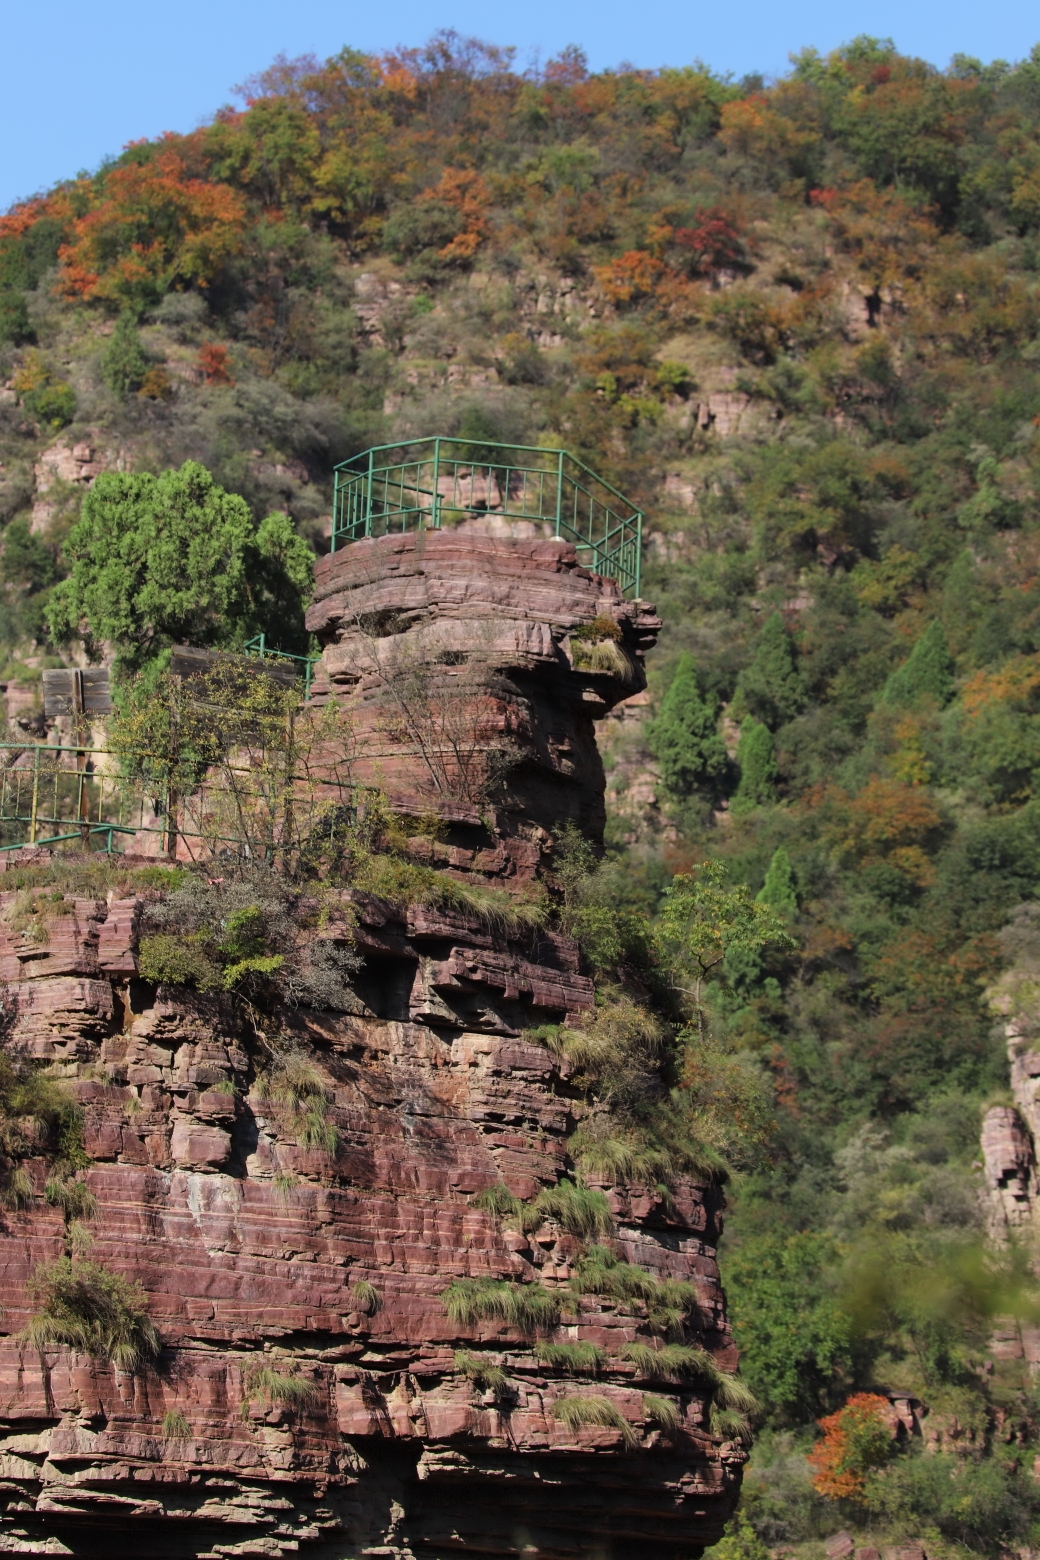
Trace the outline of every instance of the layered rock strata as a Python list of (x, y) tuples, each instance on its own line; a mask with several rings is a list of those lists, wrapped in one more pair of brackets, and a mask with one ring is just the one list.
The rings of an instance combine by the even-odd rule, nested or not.
[(555, 828), (568, 822), (595, 838), (604, 824), (604, 776), (593, 725), (617, 703), (646, 687), (643, 660), (661, 625), (651, 606), (623, 599), (616, 583), (580, 567), (573, 544), (537, 534), (533, 522), (470, 519), (453, 528), (363, 540), (319, 560), (307, 625), (324, 646), (314, 696), (338, 701), (352, 726), (357, 780), (383, 788), (402, 811), (437, 810), (447, 829), (435, 852), (439, 864), (496, 879), (529, 880), (538, 870)]
[[(581, 1095), (530, 1026), (580, 1014), (593, 999), (573, 944), (561, 935), (492, 933), (475, 915), (409, 909), (345, 891), (318, 935), (353, 944), (365, 956), (351, 1012), (286, 1014), (285, 1023), (321, 1071), (339, 1141), (334, 1155), (317, 1150), (257, 1086), (256, 1045), (226, 1001), (146, 984), (136, 973), (141, 901), (50, 900), (27, 923), (23, 896), (1, 895), (0, 971), (7, 983), (8, 1046), (64, 1075), (83, 1108), (95, 1260), (142, 1283), (163, 1344), (159, 1358), (132, 1374), (64, 1347), (33, 1349), (18, 1337), (33, 1311), (26, 1285), (33, 1270), (65, 1249), (63, 1215), (43, 1198), (45, 1158), (28, 1163), (36, 1192), (30, 1207), (3, 1214), (0, 1242), (0, 1553), (99, 1555), (363, 1557), (531, 1556), (612, 1560), (694, 1555), (722, 1534), (745, 1451), (711, 1431), (706, 1388), (647, 1386), (619, 1356), (626, 1342), (652, 1339), (642, 1305), (583, 1294), (554, 1337), (597, 1344), (607, 1359), (597, 1377), (574, 1378), (539, 1361), (537, 1340), (499, 1321), (451, 1322), (440, 1295), (455, 1276), (533, 1281), (564, 1294), (581, 1245), (551, 1219), (527, 1236), (471, 1204), (474, 1193), (503, 1181), (521, 1199), (556, 1183), (568, 1165), (567, 1138), (584, 1110)], [(723, 1198), (716, 1186), (680, 1180), (667, 1197), (642, 1185), (606, 1184), (618, 1252), (654, 1274), (695, 1284), (697, 1337), (724, 1368), (735, 1364), (715, 1261)], [(614, 1406), (618, 1424), (570, 1429), (552, 1410), (561, 1398), (593, 1394)], [(306, 1382), (302, 1400), (274, 1402), (251, 1388), (258, 1365)], [(507, 1390), (483, 1390), (456, 1350), (505, 1370)], [(646, 1392), (673, 1405), (675, 1428), (661, 1429)]]

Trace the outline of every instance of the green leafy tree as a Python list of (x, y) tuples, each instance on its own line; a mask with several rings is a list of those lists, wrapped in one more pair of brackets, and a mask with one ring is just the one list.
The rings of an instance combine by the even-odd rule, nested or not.
[(109, 388), (122, 399), (139, 387), (148, 369), (148, 359), (142, 346), (134, 314), (125, 313), (120, 316), (102, 355), (101, 364), (102, 377)]
[(779, 1424), (803, 1421), (831, 1407), (843, 1395), (842, 1384), (851, 1380), (854, 1364), (852, 1322), (827, 1282), (840, 1264), (840, 1252), (831, 1236), (812, 1231), (793, 1233), (763, 1229), (744, 1238), (727, 1257), (726, 1283), (743, 1370), (763, 1406), (767, 1419)]
[(691, 655), (684, 653), (662, 702), (660, 713), (651, 726), (649, 736), (650, 746), (659, 764), (663, 781), (668, 790), (677, 797), (687, 796), (697, 789), (715, 784), (727, 768), (727, 754), (717, 727), (717, 702), (713, 695), (701, 695), (695, 663)]
[(756, 902), (767, 906), (786, 917), (797, 915), (798, 905), (794, 872), (786, 849), (781, 846), (774, 852), (767, 870), (763, 886), (756, 898)]
[(664, 896), (664, 904), (656, 931), (661, 956), (671, 970), (675, 989), (692, 998), (702, 1041), (705, 1029), (702, 995), (705, 983), (718, 977), (727, 954), (754, 956), (767, 948), (788, 949), (796, 946), (776, 909), (755, 901), (746, 885), (727, 887), (725, 864), (716, 858), (703, 862), (697, 874), (677, 874)]
[(777, 774), (777, 766), (773, 739), (768, 727), (750, 716), (743, 724), (737, 751), (737, 760), (740, 770), (740, 782), (731, 804), (731, 810), (736, 814), (750, 812), (756, 807), (766, 805), (775, 800), (775, 785)]
[(943, 708), (954, 694), (954, 667), (941, 621), (932, 621), (915, 644), (907, 661), (888, 677), (881, 694), (881, 703), (892, 708), (910, 708), (927, 697)]
[(257, 524), (243, 498), (223, 491), (200, 463), (188, 462), (159, 475), (104, 472), (84, 499), (81, 519), (71, 530), (65, 550), (73, 570), (53, 591), (48, 608), (52, 632), (61, 639), (77, 633), (84, 622), (94, 642), (115, 644), (119, 669), (125, 675), (153, 665), (174, 642), (204, 647), (233, 647), (263, 629), (285, 650), (301, 649), (304, 643), (303, 612), (311, 582), (312, 553), (287, 516), (275, 513)]
[(799, 713), (806, 703), (806, 690), (796, 663), (794, 648), (780, 612), (774, 612), (766, 621), (753, 659), (741, 674), (738, 683), (738, 693), (741, 700), (751, 713), (773, 731)]

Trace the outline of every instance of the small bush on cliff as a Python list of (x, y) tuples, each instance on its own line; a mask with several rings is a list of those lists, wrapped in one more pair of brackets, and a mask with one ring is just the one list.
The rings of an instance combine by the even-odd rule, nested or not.
[(259, 1076), (255, 1085), (258, 1096), (272, 1105), (281, 1125), (305, 1147), (317, 1149), (330, 1156), (335, 1154), (339, 1139), (338, 1130), (329, 1116), (335, 1094), (313, 1061), (300, 1051), (292, 1050), (277, 1056)]
[(447, 1316), (457, 1326), (468, 1326), (480, 1320), (499, 1320), (526, 1335), (554, 1328), (559, 1320), (560, 1300), (536, 1282), (522, 1284), (489, 1278), (468, 1279), (460, 1278), (453, 1281), (440, 1295)]
[(583, 1428), (597, 1427), (614, 1429), (620, 1432), (625, 1446), (631, 1448), (638, 1444), (638, 1438), (631, 1424), (609, 1399), (597, 1396), (582, 1397), (566, 1397), (558, 1400), (552, 1407), (551, 1414), (575, 1432)]
[(228, 870), (216, 882), (193, 872), (169, 894), (146, 905), (139, 968), (146, 979), (194, 986), (198, 991), (227, 991), (238, 1006), (267, 1014), (282, 1005), (348, 1010), (353, 1001), (349, 982), (363, 962), (351, 947), (315, 934), (321, 905), (266, 864)]
[(162, 1430), (164, 1438), (172, 1440), (184, 1440), (189, 1438), (192, 1432), (190, 1423), (186, 1417), (180, 1410), (174, 1409), (167, 1412), (164, 1416)]
[[(0, 1205), (13, 1209), (30, 1205), (34, 1187), (20, 1162), (26, 1156), (49, 1152), (55, 1159), (44, 1195), (53, 1202), (52, 1184), (59, 1180), (63, 1185), (88, 1163), (82, 1149), (82, 1115), (61, 1081), (46, 1075), (39, 1067), (0, 1050)], [(14, 1018), (13, 1004), (0, 1002), (0, 1036)], [(85, 1186), (77, 1195), (90, 1198)]]
[(35, 1269), (27, 1289), (37, 1309), (22, 1334), (25, 1342), (38, 1349), (64, 1344), (100, 1359), (109, 1360), (124, 1370), (134, 1371), (159, 1352), (160, 1338), (148, 1314), (148, 1300), (139, 1284), (106, 1269), (103, 1265), (83, 1258), (65, 1256)]

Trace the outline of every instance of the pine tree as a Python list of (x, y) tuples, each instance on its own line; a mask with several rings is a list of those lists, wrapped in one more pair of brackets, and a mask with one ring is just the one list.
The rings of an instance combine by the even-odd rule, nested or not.
[(915, 644), (907, 661), (889, 676), (881, 693), (880, 703), (892, 708), (910, 708), (925, 698), (933, 699), (941, 708), (948, 704), (954, 693), (954, 666), (941, 622), (936, 619), (931, 622)]
[(798, 906), (794, 872), (786, 849), (781, 846), (773, 853), (762, 888), (755, 900), (789, 917), (797, 914)]
[(148, 360), (139, 337), (135, 315), (125, 312), (119, 318), (102, 355), (101, 365), (102, 377), (110, 389), (121, 399), (139, 387), (148, 369)]
[(711, 785), (725, 772), (728, 760), (724, 744), (717, 728), (717, 701), (712, 694), (701, 696), (695, 663), (691, 655), (684, 653), (662, 703), (659, 715), (650, 726), (649, 739), (651, 749), (658, 761), (662, 779), (667, 789), (677, 797), (687, 796), (698, 788)]
[(772, 735), (766, 726), (750, 717), (743, 724), (737, 751), (737, 760), (740, 770), (740, 782), (731, 804), (731, 809), (734, 814), (746, 813), (758, 806), (766, 805), (775, 799), (775, 786), (777, 767)]
[(773, 731), (800, 712), (806, 701), (806, 691), (796, 664), (794, 648), (779, 612), (775, 612), (766, 621), (753, 659), (741, 674), (738, 683), (738, 691), (750, 712)]

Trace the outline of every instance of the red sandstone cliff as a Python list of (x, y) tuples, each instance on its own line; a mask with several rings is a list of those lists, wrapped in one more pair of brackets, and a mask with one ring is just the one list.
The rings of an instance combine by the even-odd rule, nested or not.
[[(449, 825), (444, 864), (494, 877), (525, 879), (535, 874), (556, 825), (567, 820), (592, 836), (603, 833), (604, 777), (593, 722), (646, 685), (643, 660), (661, 625), (651, 605), (623, 600), (616, 584), (579, 566), (574, 546), (558, 539), (510, 534), (533, 524), (484, 518), (441, 531), (422, 531), (359, 542), (319, 560), (307, 625), (324, 646), (315, 695), (337, 698), (352, 723), (356, 746), (355, 776), (418, 808), (436, 806)], [(596, 623), (615, 635), (597, 642), (583, 638)]]
[[(574, 944), (561, 934), (493, 930), (475, 914), (397, 905), (344, 889), (314, 933), (363, 956), (346, 1011), (285, 1010), (279, 1022), (319, 1071), (336, 1135), (335, 1153), (315, 1148), (258, 1085), (257, 1039), (229, 999), (146, 983), (137, 972), (142, 900), (52, 900), (22, 932), (14, 894), (0, 894), (0, 976), (7, 982), (8, 1050), (51, 1065), (83, 1106), (94, 1260), (143, 1284), (163, 1351), (133, 1374), (65, 1348), (31, 1349), (19, 1336), (32, 1311), (26, 1286), (32, 1270), (64, 1249), (63, 1215), (43, 1199), (46, 1158), (28, 1161), (35, 1193), (30, 1207), (1, 1216), (0, 1552), (93, 1555), (396, 1557), (691, 1557), (719, 1537), (738, 1485), (744, 1449), (711, 1430), (708, 1386), (648, 1384), (620, 1352), (653, 1336), (644, 1303), (570, 1291), (581, 1243), (551, 1217), (529, 1235), (471, 1204), (474, 1193), (501, 1184), (528, 1200), (568, 1171), (567, 1141), (586, 1107), (563, 1062), (529, 1036), (534, 1025), (579, 1017), (594, 1001)], [(399, 637), (420, 634), (423, 658), (449, 623), (449, 677), (475, 642), (493, 717), (511, 723), (519, 758), (490, 814), (442, 793), (431, 797), (446, 818), (488, 834), (487, 844), (442, 846), (454, 869), (525, 878), (537, 868), (547, 831), (560, 815), (595, 823), (603, 788), (590, 721), (641, 679), (639, 654), (656, 625), (649, 610), (623, 601), (558, 542), (511, 544), (461, 529), (443, 536), (362, 544), (320, 566), (315, 625), (327, 640), (325, 689), (352, 701), (365, 777), (395, 783), (400, 806), (431, 804), (415, 748), (387, 716), (386, 680), (354, 674), (384, 605)], [(725, 1370), (735, 1365), (715, 1260), (723, 1201), (717, 1186), (679, 1179), (667, 1197), (642, 1185), (604, 1184), (613, 1218), (612, 1250), (650, 1274), (694, 1284), (691, 1332)], [(575, 1376), (539, 1360), (539, 1337), (495, 1320), (451, 1322), (441, 1295), (453, 1277), (533, 1281), (568, 1301), (553, 1340), (596, 1344), (606, 1357), (600, 1371)], [(633, 672), (576, 669), (567, 636), (609, 613)], [(563, 1397), (605, 1399), (617, 1422), (571, 1429), (552, 1411)], [(295, 1405), (268, 1400), (250, 1386), (261, 1364), (308, 1384)], [(507, 1388), (485, 1391), (457, 1351), (504, 1370)]]

